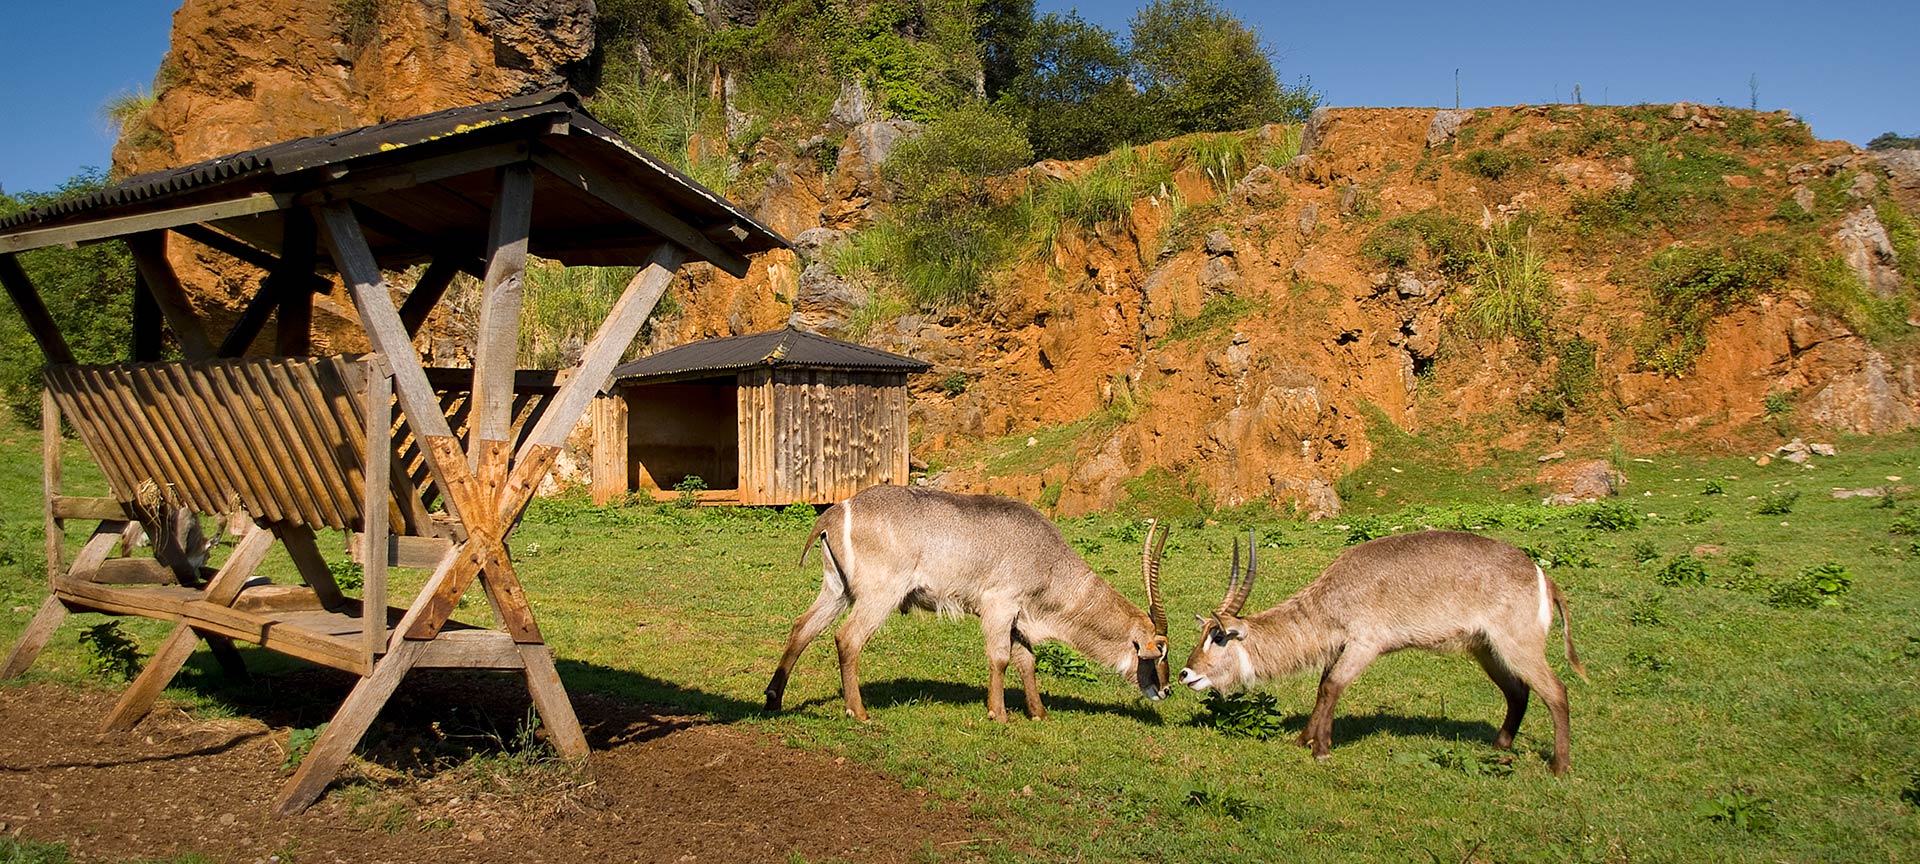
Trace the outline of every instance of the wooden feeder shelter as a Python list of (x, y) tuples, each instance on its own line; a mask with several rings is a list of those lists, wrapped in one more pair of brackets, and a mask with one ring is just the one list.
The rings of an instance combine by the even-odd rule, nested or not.
[(595, 500), (602, 503), (639, 488), (663, 499), (688, 476), (698, 476), (708, 489), (695, 493), (706, 503), (770, 505), (835, 503), (871, 485), (907, 483), (909, 468), (907, 375), (931, 368), (923, 361), (790, 328), (690, 343), (616, 367), (607, 393), (594, 403), (592, 476)]
[[(683, 262), (699, 259), (741, 276), (751, 255), (787, 242), (728, 202), (636, 148), (582, 111), (572, 93), (547, 92), (273, 145), (129, 180), (100, 191), (0, 220), (0, 279), (47, 358), (43, 404), (46, 557), (51, 594), (0, 667), (0, 679), (23, 673), (70, 610), (149, 617), (177, 623), (104, 723), (112, 731), (137, 724), (201, 640), (230, 671), (239, 665), (235, 639), (362, 676), (278, 798), (277, 813), (297, 813), (319, 797), (407, 672), (427, 667), (521, 671), (553, 744), (566, 757), (584, 756), (587, 745), (505, 544), (535, 488)], [(132, 364), (79, 366), (15, 255), (34, 248), (110, 241), (127, 242), (137, 265)], [(523, 271), (530, 252), (568, 264), (640, 266), (574, 367), (557, 373), (516, 370)], [(181, 584), (178, 572), (134, 551), (140, 524), (180, 506), (239, 526), (234, 546), (204, 586)], [(221, 329), (187, 297), (169, 264), (167, 245), (184, 238), (267, 271), (236, 323)], [(483, 281), (472, 369), (428, 369), (412, 339), (459, 271)], [(338, 273), (373, 353), (309, 357), (313, 295), (336, 290), (321, 268)], [(70, 424), (108, 480), (108, 498), (75, 497), (62, 493), (60, 450), (62, 421)], [(360, 598), (338, 588), (315, 539), (321, 528), (344, 532), (365, 576)], [(305, 587), (260, 585), (253, 572), (276, 541), (295, 563)], [(399, 608), (386, 603), (388, 566), (430, 568), (425, 588)], [(501, 629), (469, 626), (451, 619), (461, 595), (478, 583)], [(383, 274), (423, 263), (425, 271), (398, 303)], [(74, 520), (96, 524), (80, 553), (65, 562), (65, 533)], [(171, 332), (184, 359), (161, 363), (163, 328)], [(270, 319), (277, 325), (272, 345), (254, 345)]]

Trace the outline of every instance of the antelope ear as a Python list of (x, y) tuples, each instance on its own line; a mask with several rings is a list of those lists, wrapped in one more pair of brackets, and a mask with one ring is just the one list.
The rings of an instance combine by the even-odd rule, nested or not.
[(1208, 621), (1207, 617), (1196, 613), (1194, 616), (1196, 620), (1203, 628), (1207, 625)]
[(1243, 622), (1236, 621), (1230, 624), (1224, 624), (1223, 629), (1226, 633), (1229, 639), (1244, 639), (1248, 632)]

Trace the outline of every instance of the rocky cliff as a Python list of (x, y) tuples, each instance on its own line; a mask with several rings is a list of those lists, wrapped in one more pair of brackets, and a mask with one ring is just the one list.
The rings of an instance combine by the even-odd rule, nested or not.
[[(1786, 411), (1800, 423), (1859, 434), (1900, 430), (1920, 423), (1920, 366), (1906, 322), (1885, 323), (1888, 309), (1914, 308), (1912, 212), (1920, 211), (1920, 153), (1871, 154), (1813, 139), (1793, 117), (1696, 106), (1322, 110), (1306, 128), (1224, 133), (1240, 154), (1274, 153), (1302, 133), (1298, 158), (1199, 163), (1194, 142), (1160, 142), (1144, 152), (1172, 167), (1169, 180), (1133, 201), (1130, 216), (1105, 225), (1064, 228), (999, 278), (980, 305), (874, 316), (873, 287), (833, 272), (830, 251), (887, 207), (884, 156), (916, 126), (879, 117), (850, 85), (821, 129), (761, 138), (747, 157), (754, 181), (733, 191), (802, 249), (766, 255), (744, 280), (696, 267), (674, 286), (677, 311), (654, 323), (653, 347), (778, 326), (790, 320), (924, 358), (936, 367), (914, 385), (915, 453), (935, 465), (926, 482), (1045, 501), (1065, 516), (1121, 504), (1145, 479), (1230, 505), (1265, 500), (1317, 516), (1338, 512), (1337, 479), (1370, 458), (1376, 431), (1453, 429), (1463, 460), (1490, 449), (1643, 449), (1688, 445), (1754, 446)], [(592, 3), (464, 0), (417, 4), (365, 3), (375, 13), (349, 20), (360, 4), (299, 0), (260, 5), (191, 0), (179, 11), (158, 104), (115, 156), (120, 171), (147, 170), (281, 139), (491, 98), (562, 80), (592, 55)], [(1715, 256), (1746, 241), (1777, 248), (1767, 279), (1699, 321), (1672, 323), (1655, 284), (1674, 248)], [(1478, 332), (1464, 316), (1489, 289), (1493, 257), (1538, 274), (1548, 318), (1533, 335)], [(255, 274), (203, 267), (190, 247), (174, 252), (207, 304), (231, 306)], [(1012, 180), (1007, 195), (1079, 179), (1098, 161), (1038, 164)], [(458, 358), (461, 321), (439, 321), (433, 354)], [(1691, 352), (1682, 365), (1659, 361), (1658, 340), (1677, 339)], [(350, 321), (320, 317), (340, 348), (356, 343)]]

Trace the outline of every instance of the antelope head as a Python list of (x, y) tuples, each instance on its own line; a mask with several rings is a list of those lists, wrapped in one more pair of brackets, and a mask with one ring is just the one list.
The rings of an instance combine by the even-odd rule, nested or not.
[(1235, 540), (1231, 573), (1223, 601), (1210, 616), (1197, 616), (1201, 626), (1201, 637), (1180, 674), (1180, 680), (1195, 690), (1204, 692), (1210, 688), (1231, 689), (1237, 684), (1252, 683), (1252, 663), (1244, 643), (1248, 630), (1240, 612), (1253, 587), (1257, 565), (1256, 541), (1250, 531), (1247, 564), (1243, 577), (1240, 560), (1239, 545)]
[(1149, 628), (1143, 632), (1136, 626), (1130, 637), (1136, 665), (1129, 676), (1136, 683), (1145, 697), (1156, 701), (1165, 697), (1171, 689), (1169, 654), (1168, 623), (1159, 587), (1159, 573), (1161, 557), (1166, 541), (1166, 531), (1159, 530), (1155, 520), (1149, 520), (1147, 533), (1143, 547), (1143, 574), (1148, 602)]

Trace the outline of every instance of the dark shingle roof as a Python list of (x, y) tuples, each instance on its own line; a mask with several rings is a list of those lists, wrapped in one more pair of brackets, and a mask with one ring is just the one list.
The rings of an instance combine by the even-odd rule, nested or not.
[(816, 368), (873, 371), (924, 372), (932, 366), (924, 361), (790, 328), (761, 333), (705, 340), (662, 351), (615, 368), (611, 380), (622, 383), (643, 383), (647, 381), (688, 377), (695, 374), (731, 372), (758, 367)]
[[(334, 197), (332, 186), (415, 160), (507, 142), (527, 142), (562, 153), (644, 194), (731, 252), (743, 255), (787, 246), (785, 239), (727, 200), (636, 147), (583, 111), (575, 93), (556, 90), (445, 110), (321, 136), (294, 139), (175, 168), (132, 177), (101, 190), (0, 218), (0, 236), (141, 214), (262, 193)], [(535, 204), (534, 252), (570, 263), (635, 264), (634, 253), (660, 241), (622, 216), (550, 181), (544, 181), (536, 196), (551, 196), (557, 207)], [(490, 167), (470, 175), (372, 195), (344, 191), (359, 206), (386, 209), (417, 232), (462, 247), (475, 235), (484, 240), (493, 174)], [(262, 248), (277, 248), (279, 224), (255, 217), (210, 223)], [(383, 266), (396, 267), (423, 256), (370, 226), (374, 248)]]

